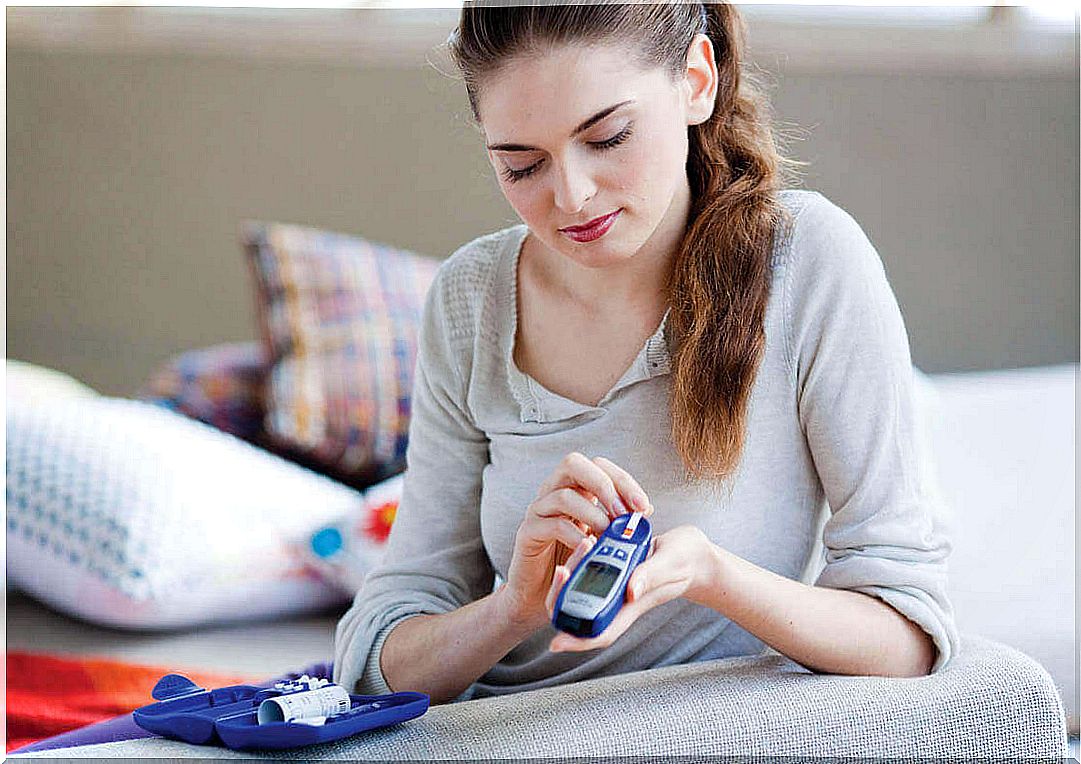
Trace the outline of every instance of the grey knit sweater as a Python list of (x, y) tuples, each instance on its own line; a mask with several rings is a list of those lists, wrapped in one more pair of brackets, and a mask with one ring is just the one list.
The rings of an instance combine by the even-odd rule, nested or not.
[[(772, 289), (765, 321), (766, 347), (751, 395), (744, 453), (732, 482), (688, 482), (670, 436), (668, 343), (664, 320), (623, 376), (595, 407), (554, 395), (517, 368), (512, 358), (516, 324), (516, 265), (527, 227), (520, 224), (465, 244), (442, 265), (429, 294), (420, 335), (404, 491), (382, 563), (372, 571), (336, 630), (334, 680), (361, 694), (389, 693), (379, 667), (380, 648), (391, 628), (412, 615), (450, 612), (489, 593), (509, 568), (516, 531), (540, 484), (569, 451), (606, 456), (634, 475), (653, 501), (655, 534), (689, 523), (734, 554), (783, 576), (876, 595), (930, 633), (937, 647), (936, 671), (959, 649), (946, 589), (947, 511), (933, 478), (905, 327), (879, 256), (857, 223), (847, 213), (817, 192), (790, 190), (780, 194), (791, 219), (778, 231), (772, 256)], [(709, 608), (678, 599), (649, 611), (607, 649), (580, 653), (550, 653), (546, 647), (556, 632), (548, 625), (518, 645), (460, 697), (483, 697), (652, 667), (761, 652), (761, 641)]]

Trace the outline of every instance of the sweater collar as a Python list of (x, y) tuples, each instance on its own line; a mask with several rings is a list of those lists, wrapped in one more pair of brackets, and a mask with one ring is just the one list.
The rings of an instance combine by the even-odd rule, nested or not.
[(670, 372), (671, 361), (666, 330), (669, 311), (666, 311), (657, 330), (649, 337), (633, 361), (609, 392), (594, 407), (567, 398), (549, 390), (517, 367), (513, 355), (518, 320), (517, 309), (517, 272), (522, 246), (529, 231), (525, 224), (513, 227), (499, 263), (500, 273), (497, 283), (505, 286), (499, 296), (500, 313), (503, 318), (500, 347), (504, 367), (507, 371), (509, 387), (520, 409), (521, 422), (549, 423), (581, 416), (599, 417), (607, 412), (607, 406), (629, 386)]

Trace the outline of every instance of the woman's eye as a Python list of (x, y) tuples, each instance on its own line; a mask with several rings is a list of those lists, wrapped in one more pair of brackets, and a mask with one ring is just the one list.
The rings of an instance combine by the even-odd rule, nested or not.
[(590, 144), (602, 150), (613, 148), (619, 145), (628, 139), (632, 133), (630, 125), (611, 138), (605, 141), (592, 143)]
[(535, 163), (535, 164), (521, 170), (515, 170), (511, 168), (506, 168), (503, 173), (503, 178), (509, 182), (515, 182), (534, 173), (539, 166), (540, 162)]
[[(596, 142), (590, 142), (589, 145), (600, 151), (611, 149), (625, 142), (630, 136), (632, 131), (629, 125), (611, 138), (604, 141)], [(531, 175), (538, 170), (543, 160), (521, 170), (516, 170), (509, 168), (505, 168), (502, 174), (505, 180), (509, 182), (515, 182)]]

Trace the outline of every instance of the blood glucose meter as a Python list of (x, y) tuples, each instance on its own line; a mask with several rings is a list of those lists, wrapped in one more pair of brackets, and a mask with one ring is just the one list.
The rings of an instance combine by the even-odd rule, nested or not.
[(590, 550), (578, 564), (560, 593), (555, 604), (552, 623), (558, 629), (575, 636), (588, 638), (598, 636), (607, 628), (624, 602), (627, 583), (632, 572), (648, 553), (652, 537), (651, 525), (639, 512), (616, 517)]

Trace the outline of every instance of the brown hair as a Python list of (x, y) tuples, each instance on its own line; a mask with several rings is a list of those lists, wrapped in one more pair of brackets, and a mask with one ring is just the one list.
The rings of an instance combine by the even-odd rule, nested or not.
[(481, 82), (512, 60), (531, 57), (561, 44), (624, 44), (641, 68), (663, 67), (676, 83), (685, 76), (688, 48), (698, 33), (708, 34), (714, 48), (719, 80), (715, 109), (707, 122), (690, 126), (687, 170), (692, 199), (688, 225), (676, 256), (667, 290), (670, 310), (668, 324), (674, 339), (671, 392), (672, 438), (690, 476), (723, 478), (733, 474), (742, 452), (749, 397), (765, 345), (764, 318), (770, 291), (770, 258), (774, 234), (784, 214), (777, 197), (788, 170), (800, 164), (781, 155), (775, 142), (768, 101), (741, 69), (745, 28), (736, 8), (723, 3), (627, 3), (561, 4), (499, 7), (488, 0), (465, 2), (458, 26), (447, 41), (450, 54), (463, 76), (474, 117), (479, 122), (477, 94)]

